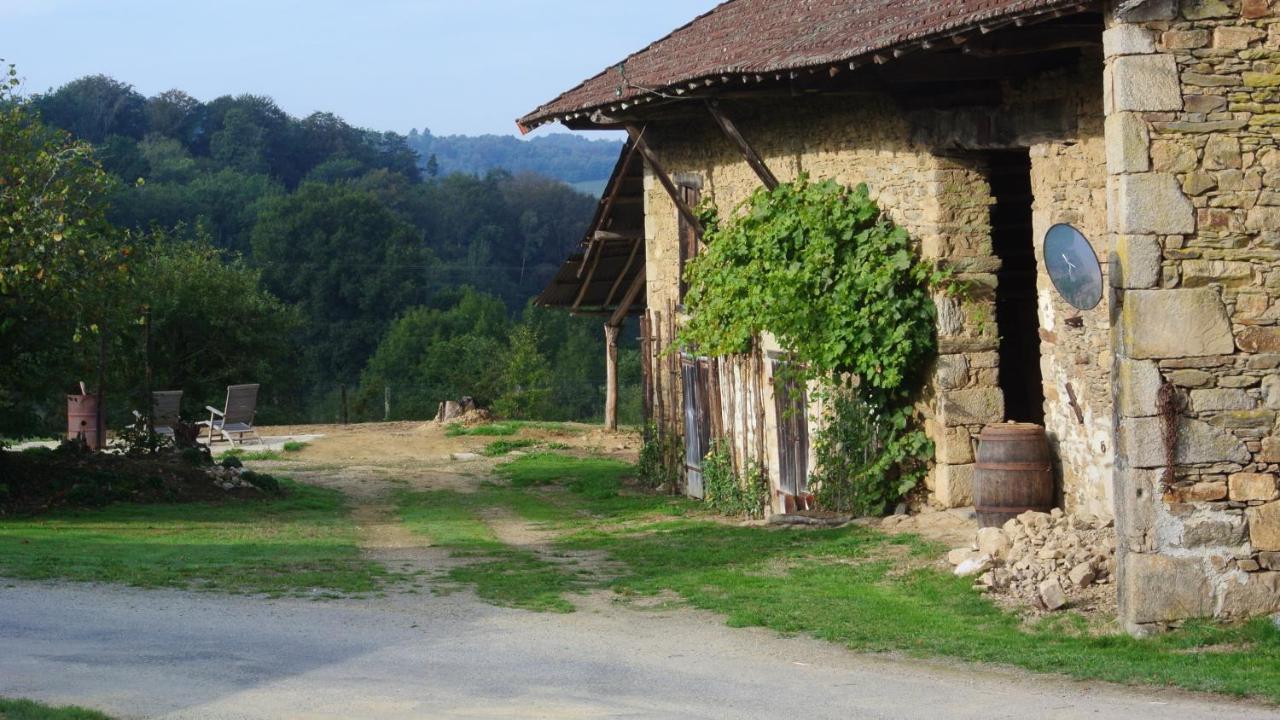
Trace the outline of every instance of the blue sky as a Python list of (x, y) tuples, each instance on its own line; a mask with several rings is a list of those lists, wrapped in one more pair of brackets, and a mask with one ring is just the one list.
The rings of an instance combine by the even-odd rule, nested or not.
[(653, 0), (606, 3), (581, 0), (29, 0), (0, 0), (0, 57), (17, 64), (27, 92), (40, 92), (86, 74), (103, 73), (130, 83), (147, 96), (176, 86), (205, 101), (226, 93), (270, 94), (289, 113), (302, 116), (318, 109), (335, 112), (354, 125), (401, 132), (426, 126), (437, 134), (516, 133), (514, 119), (717, 4), (717, 0)]

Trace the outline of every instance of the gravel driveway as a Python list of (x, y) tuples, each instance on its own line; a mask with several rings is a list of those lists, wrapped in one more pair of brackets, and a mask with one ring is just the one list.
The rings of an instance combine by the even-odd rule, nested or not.
[(0, 695), (91, 706), (125, 718), (770, 718), (882, 718), (1193, 719), (1280, 718), (1277, 710), (1169, 691), (1134, 690), (1036, 677), (1020, 672), (856, 655), (819, 641), (725, 627), (716, 616), (684, 610), (641, 610), (616, 607), (604, 596), (588, 598), (579, 612), (566, 615), (526, 613), (487, 606), (464, 593), (442, 596), (404, 596), (371, 602), (276, 600), (81, 585), (10, 583), (0, 586)]

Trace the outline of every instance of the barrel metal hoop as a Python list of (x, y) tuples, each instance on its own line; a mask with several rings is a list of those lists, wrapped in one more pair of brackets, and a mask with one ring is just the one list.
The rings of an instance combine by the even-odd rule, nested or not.
[(1052, 466), (1045, 464), (1032, 462), (1016, 463), (1003, 463), (979, 462), (976, 467), (980, 469), (1005, 470), (1049, 471), (1050, 471)]
[(1043, 512), (1034, 507), (1026, 506), (992, 506), (980, 505), (975, 507), (975, 511), (981, 513), (1006, 513), (1019, 514), (1029, 511)]

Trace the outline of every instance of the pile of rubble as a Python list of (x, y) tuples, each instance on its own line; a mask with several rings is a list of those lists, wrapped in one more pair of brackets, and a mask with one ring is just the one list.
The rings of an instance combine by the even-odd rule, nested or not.
[(972, 545), (953, 550), (947, 555), (958, 576), (976, 576), (979, 588), (1043, 610), (1057, 610), (1067, 605), (1086, 607), (1114, 601), (1115, 539), (1111, 520), (1103, 521), (1087, 516), (1065, 514), (1058, 508), (1049, 513), (1028, 511), (1008, 521), (1000, 528), (981, 528)]

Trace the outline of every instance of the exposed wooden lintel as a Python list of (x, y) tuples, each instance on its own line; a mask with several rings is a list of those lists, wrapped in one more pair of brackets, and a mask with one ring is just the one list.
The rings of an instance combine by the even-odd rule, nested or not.
[(706, 106), (712, 117), (730, 141), (736, 145), (746, 161), (759, 177), (767, 189), (772, 190), (778, 186), (778, 180), (753, 148), (741, 134), (734, 123), (720, 108), (718, 103), (713, 100), (707, 102)]

